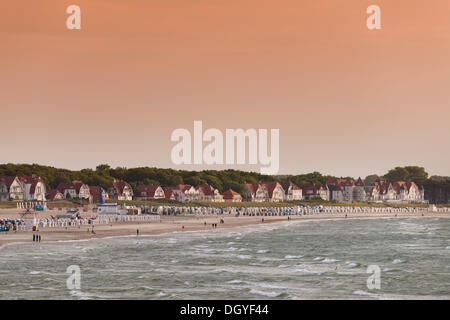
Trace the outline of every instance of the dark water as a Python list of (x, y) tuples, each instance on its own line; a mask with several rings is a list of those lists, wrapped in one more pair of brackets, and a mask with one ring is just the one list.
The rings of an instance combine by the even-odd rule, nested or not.
[[(187, 232), (158, 236), (119, 238), (73, 242), (9, 245), (0, 249), (0, 299), (123, 299), (337, 299), (403, 299), (450, 298), (450, 218), (392, 218), (388, 219), (341, 220), (288, 222), (206, 232)], [(66, 271), (69, 265), (79, 265), (81, 272), (81, 286), (79, 290), (67, 287), (66, 280), (69, 276)], [(367, 278), (371, 275), (366, 273), (368, 265), (378, 265), (381, 271), (381, 286), (380, 290), (367, 288)]]

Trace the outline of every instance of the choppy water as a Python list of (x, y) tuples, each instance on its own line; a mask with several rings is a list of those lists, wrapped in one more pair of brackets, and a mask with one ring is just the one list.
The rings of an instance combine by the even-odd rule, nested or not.
[[(118, 238), (73, 242), (9, 245), (0, 249), (0, 299), (123, 299), (337, 299), (399, 299), (450, 298), (450, 218), (392, 218), (386, 219), (342, 220), (287, 222), (232, 229), (219, 229), (208, 232), (187, 232), (158, 236)], [(367, 285), (367, 265), (379, 265), (381, 272), (381, 290), (368, 290)], [(81, 290), (68, 290), (66, 283), (68, 276), (66, 269), (71, 265), (78, 265), (81, 269)]]

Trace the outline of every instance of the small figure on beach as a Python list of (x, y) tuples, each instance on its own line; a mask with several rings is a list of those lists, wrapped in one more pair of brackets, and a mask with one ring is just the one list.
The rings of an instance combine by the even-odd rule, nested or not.
[(34, 243), (36, 239), (36, 235), (34, 234), (33, 234), (33, 241)]
[(264, 218), (262, 218), (262, 223), (264, 223)]
[(38, 242), (41, 242), (41, 235), (38, 235)]
[(139, 236), (139, 229), (136, 230), (136, 235)]

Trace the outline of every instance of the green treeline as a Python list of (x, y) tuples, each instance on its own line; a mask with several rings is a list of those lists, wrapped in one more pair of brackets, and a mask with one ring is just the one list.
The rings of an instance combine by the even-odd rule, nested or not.
[[(70, 182), (74, 180), (80, 180), (89, 185), (96, 185), (100, 184), (105, 187), (110, 186), (113, 179), (125, 180), (134, 188), (141, 184), (158, 184), (162, 186), (173, 186), (180, 184), (198, 185), (204, 183), (208, 183), (222, 192), (230, 188), (242, 194), (245, 192), (244, 182), (255, 183), (261, 181), (276, 181), (280, 182), (290, 180), (301, 188), (310, 183), (325, 184), (329, 178), (335, 179), (336, 177), (315, 172), (306, 174), (270, 176), (257, 173), (235, 170), (214, 170), (192, 171), (148, 167), (128, 168), (120, 167), (112, 168), (106, 164), (99, 165), (94, 169), (70, 170), (35, 164), (9, 164), (0, 164), (0, 176), (30, 175), (35, 174), (41, 176), (49, 189), (55, 189), (60, 182)], [(364, 179), (364, 184), (369, 185), (375, 181), (385, 180), (390, 181), (414, 181), (420, 186), (424, 185), (426, 193), (425, 197), (431, 200), (435, 199), (439, 203), (450, 201), (450, 178), (434, 176), (428, 179), (428, 174), (423, 167), (413, 166), (405, 167), (397, 167), (388, 171), (384, 176), (370, 175)]]

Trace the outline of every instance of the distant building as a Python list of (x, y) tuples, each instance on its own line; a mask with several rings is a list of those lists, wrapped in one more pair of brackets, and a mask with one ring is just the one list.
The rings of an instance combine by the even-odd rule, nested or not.
[(223, 200), (226, 202), (242, 202), (242, 196), (238, 193), (234, 191), (231, 189), (228, 190), (222, 193)]
[(59, 190), (64, 196), (66, 198), (79, 199), (77, 198), (89, 199), (90, 197), (90, 189), (88, 185), (83, 183), (84, 182), (76, 180), (69, 183), (61, 183), (57, 186), (57, 190)]
[(138, 200), (158, 199), (162, 199), (165, 198), (165, 193), (162, 187), (158, 185), (140, 185), (136, 187), (137, 191), (135, 195), (135, 199)]
[(168, 188), (164, 188), (165, 199), (170, 200), (172, 200), (180, 202), (186, 202), (186, 197), (183, 191), (175, 188), (173, 187), (166, 187)]
[(285, 191), (279, 182), (260, 182), (259, 183), (245, 184), (246, 190), (246, 200), (254, 202), (276, 202), (283, 201), (285, 197)]
[(22, 190), (24, 191), (24, 200), (31, 201), (31, 200), (44, 201), (46, 200), (45, 193), (46, 195), (46, 187), (44, 182), (39, 176), (34, 175), (30, 176), (17, 176), (22, 186)]
[(25, 192), (23, 184), (21, 182), (18, 177), (14, 176), (2, 176), (4, 177), (0, 177), (0, 181), (2, 181), (6, 187), (7, 189), (8, 196), (8, 200), (25, 200)]
[(1, 180), (0, 181), (0, 201), (8, 201), (9, 199), (9, 195), (8, 188), (6, 184), (6, 183)]
[(327, 201), (331, 200), (330, 199), (330, 192), (327, 185), (324, 186), (320, 184), (308, 184), (304, 186), (303, 190), (303, 194), (304, 198), (308, 200), (317, 199), (321, 199)]
[[(90, 195), (92, 199), (93, 202), (99, 201), (100, 199), (100, 197), (99, 186), (89, 186)], [(109, 196), (108, 192), (104, 189), (102, 187), (102, 195), (103, 201), (109, 200)]]
[(364, 183), (360, 177), (356, 182), (352, 179), (344, 179), (340, 178), (335, 180), (329, 179), (327, 183), (328, 188), (330, 192), (330, 200), (333, 200), (343, 202), (353, 202), (355, 201), (360, 202), (365, 201), (366, 195), (365, 197)]
[(211, 185), (207, 184), (202, 184), (194, 188), (197, 190), (200, 201), (211, 202), (223, 202), (224, 200), (222, 194), (220, 194), (219, 190), (212, 187)]
[(57, 189), (53, 189), (53, 190), (48, 191), (46, 195), (46, 200), (49, 201), (53, 201), (62, 200), (64, 199), (64, 195), (58, 190)]
[(285, 192), (285, 200), (291, 201), (294, 200), (302, 200), (303, 198), (302, 189), (290, 181), (285, 181), (287, 182), (283, 182), (281, 185)]
[(121, 180), (115, 180), (112, 182), (112, 186), (108, 189), (109, 199), (114, 200), (124, 200), (129, 201), (133, 199), (133, 190), (131, 186), (126, 182)]

